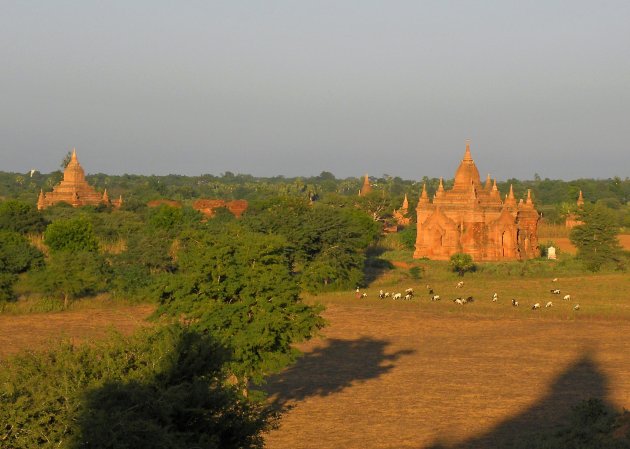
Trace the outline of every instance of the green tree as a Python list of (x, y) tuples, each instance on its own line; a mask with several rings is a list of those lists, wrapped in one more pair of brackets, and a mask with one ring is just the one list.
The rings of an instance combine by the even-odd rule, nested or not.
[(109, 270), (103, 259), (96, 253), (85, 251), (59, 251), (52, 253), (44, 269), (33, 273), (33, 285), (42, 293), (63, 299), (64, 308), (68, 307), (70, 300), (102, 291), (106, 289), (110, 275)]
[(178, 271), (172, 275), (164, 275), (160, 280), (160, 307), (157, 313), (185, 318), (195, 330), (213, 335), (230, 353), (229, 370), (239, 384), (245, 389), (250, 380), (258, 383), (266, 376), (281, 369), (294, 360), (298, 353), (293, 344), (311, 337), (323, 323), (318, 309), (304, 304), (298, 296), (299, 288), (290, 268), (287, 243), (282, 237), (251, 232), (234, 225), (219, 232), (190, 231), (181, 236), (178, 257)]
[(473, 261), (472, 257), (468, 254), (460, 253), (455, 253), (450, 258), (449, 265), (453, 272), (457, 272), (460, 276), (464, 276), (465, 272), (471, 272), (475, 270), (476, 266)]
[(584, 223), (571, 229), (570, 239), (577, 249), (577, 257), (582, 260), (588, 270), (595, 272), (600, 270), (602, 266), (611, 263), (615, 263), (619, 266), (623, 264), (621, 247), (617, 238), (618, 230), (615, 213), (601, 204), (587, 204), (577, 212), (578, 219)]
[(17, 232), (22, 234), (41, 233), (46, 227), (46, 221), (41, 213), (35, 209), (32, 205), (14, 200), (10, 200), (0, 203), (0, 229)]
[(17, 233), (9, 231), (0, 231), (0, 302), (11, 300), (14, 296), (13, 291), (13, 287), (17, 279), (17, 275), (25, 272), (31, 269), (42, 265), (43, 261), (43, 254), (35, 248), (21, 235)]
[(82, 217), (66, 219), (57, 220), (48, 226), (44, 234), (44, 240), (47, 245), (53, 252), (58, 251), (79, 251), (98, 252), (98, 242), (95, 235), (90, 221)]

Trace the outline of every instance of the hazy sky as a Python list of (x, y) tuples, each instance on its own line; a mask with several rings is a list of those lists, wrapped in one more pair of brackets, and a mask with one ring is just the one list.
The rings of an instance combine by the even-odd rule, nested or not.
[(126, 0), (120, 1), (0, 0), (0, 170), (25, 172), (34, 167), (45, 173), (57, 169), (64, 154), (74, 146), (87, 172), (158, 174), (245, 173), (261, 176), (307, 176), (329, 171), (340, 177), (385, 173), (409, 179), (439, 176), (452, 177), (464, 150), (465, 139), (471, 138), (473, 157), (483, 175), (532, 179), (535, 173), (552, 178), (630, 176), (630, 1), (443, 1), (323, 1), (192, 1)]

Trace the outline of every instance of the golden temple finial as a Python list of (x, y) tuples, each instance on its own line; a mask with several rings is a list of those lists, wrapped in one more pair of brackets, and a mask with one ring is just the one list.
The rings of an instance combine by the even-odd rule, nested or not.
[(470, 139), (466, 140), (466, 147), (465, 154), (463, 160), (466, 161), (472, 161), (472, 158), (470, 148)]

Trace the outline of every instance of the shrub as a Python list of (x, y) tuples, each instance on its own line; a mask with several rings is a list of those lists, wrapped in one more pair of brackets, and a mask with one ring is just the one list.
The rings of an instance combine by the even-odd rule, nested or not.
[(457, 253), (452, 255), (449, 262), (450, 267), (453, 272), (457, 272), (460, 276), (464, 276), (465, 272), (472, 272), (476, 270), (476, 265), (475, 265), (471, 256), (467, 254), (461, 253)]

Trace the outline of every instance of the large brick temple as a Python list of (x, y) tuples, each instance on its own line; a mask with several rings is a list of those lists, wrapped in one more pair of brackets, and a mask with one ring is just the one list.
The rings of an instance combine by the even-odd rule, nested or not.
[(119, 208), (122, 204), (122, 198), (110, 200), (106, 189), (102, 194), (97, 191), (93, 187), (89, 185), (85, 179), (85, 173), (77, 158), (75, 149), (73, 149), (72, 155), (70, 160), (64, 171), (64, 176), (62, 181), (54, 187), (52, 192), (45, 193), (40, 190), (37, 206), (39, 211), (60, 202), (65, 202), (75, 207), (90, 205), (96, 206), (102, 204)]
[(445, 260), (455, 253), (469, 253), (475, 261), (523, 260), (538, 257), (537, 226), (539, 216), (533, 204), (529, 189), (525, 201), (521, 200), (517, 203), (511, 187), (503, 202), (495, 181), (491, 181), (489, 174), (484, 186), (481, 182), (479, 172), (471, 156), (469, 143), (467, 143), (464, 157), (456, 171), (453, 188), (445, 191), (441, 180), (437, 191), (431, 201), (428, 196), (425, 185), (417, 205), (417, 235), (415, 247), (414, 258), (426, 257), (430, 259)]

